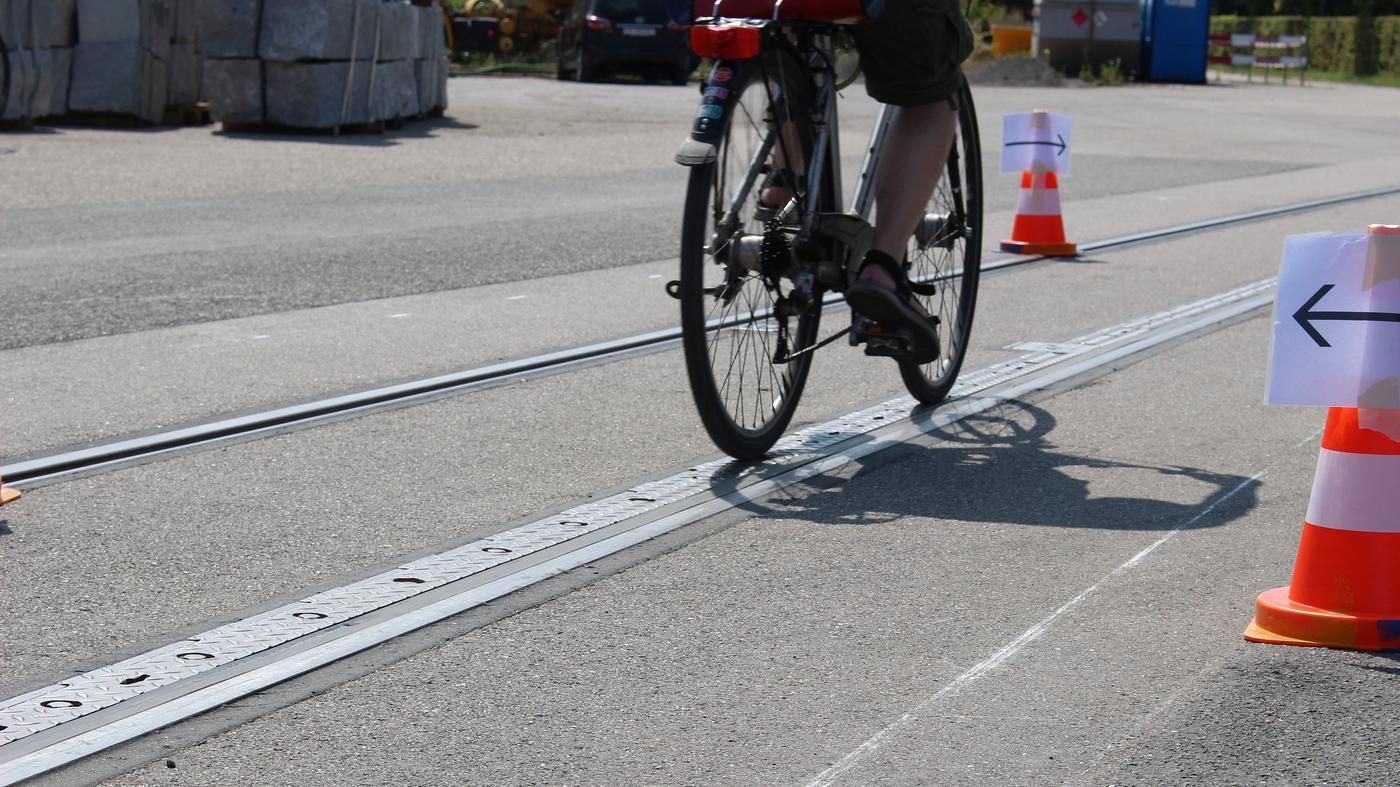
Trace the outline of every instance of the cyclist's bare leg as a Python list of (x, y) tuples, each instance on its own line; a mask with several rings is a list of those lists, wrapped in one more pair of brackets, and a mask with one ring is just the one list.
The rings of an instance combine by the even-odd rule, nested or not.
[[(903, 259), (909, 239), (923, 217), (925, 208), (943, 172), (957, 128), (957, 112), (949, 101), (939, 101), (931, 104), (898, 108), (884, 142), (875, 177), (876, 224), (873, 247), (898, 261)], [(867, 265), (858, 278), (893, 290), (894, 282), (886, 270), (876, 265)]]
[[(773, 151), (773, 165), (777, 170), (789, 172), (795, 177), (800, 177), (805, 170), (805, 161), (802, 156), (797, 127), (790, 122), (786, 122), (781, 130), (782, 142)], [(794, 184), (776, 184), (765, 187), (760, 196), (760, 204), (770, 208), (782, 208), (792, 196), (790, 189)]]

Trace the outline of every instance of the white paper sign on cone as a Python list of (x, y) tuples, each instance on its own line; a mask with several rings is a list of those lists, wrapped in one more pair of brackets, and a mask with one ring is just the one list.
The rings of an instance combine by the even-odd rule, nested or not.
[(1063, 175), (1069, 174), (1071, 153), (1071, 118), (1066, 115), (1039, 111), (1030, 113), (1017, 113), (1004, 115), (1003, 121), (1001, 173), (1018, 173), (1029, 170), (1038, 171), (1053, 171)]
[(1400, 234), (1374, 234), (1350, 232), (1290, 236), (1285, 242), (1275, 309), (1268, 386), (1269, 404), (1400, 409)]

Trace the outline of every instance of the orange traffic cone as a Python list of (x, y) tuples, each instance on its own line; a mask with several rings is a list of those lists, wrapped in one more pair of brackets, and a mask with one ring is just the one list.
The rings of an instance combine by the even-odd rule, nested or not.
[(0, 506), (14, 501), (20, 498), (21, 494), (18, 490), (7, 488), (0, 484)]
[(1340, 648), (1372, 651), (1400, 649), (1400, 511), (1400, 411), (1333, 407), (1329, 411), (1291, 586), (1262, 592), (1256, 599), (1256, 616), (1245, 631), (1245, 639), (1256, 642)]
[(1050, 171), (1023, 170), (1017, 212), (1014, 219), (1012, 238), (1001, 242), (1002, 251), (1018, 254), (1063, 257), (1077, 256), (1077, 244), (1066, 241), (1061, 210), (1057, 173)]

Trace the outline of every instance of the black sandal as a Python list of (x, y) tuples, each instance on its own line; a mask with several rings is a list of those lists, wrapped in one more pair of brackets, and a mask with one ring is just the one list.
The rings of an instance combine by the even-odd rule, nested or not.
[(935, 360), (939, 355), (939, 341), (932, 319), (926, 316), (913, 305), (915, 292), (911, 287), (904, 269), (890, 256), (877, 250), (867, 252), (856, 275), (870, 265), (876, 265), (884, 269), (894, 281), (894, 290), (874, 282), (858, 280), (846, 288), (845, 299), (858, 314), (886, 328), (895, 329), (906, 335), (911, 345), (908, 361), (921, 365)]

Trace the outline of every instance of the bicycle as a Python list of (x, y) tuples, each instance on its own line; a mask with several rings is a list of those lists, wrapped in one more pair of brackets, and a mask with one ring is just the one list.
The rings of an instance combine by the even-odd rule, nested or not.
[[(781, 436), (793, 416), (816, 350), (844, 336), (866, 345), (866, 354), (900, 357), (910, 346), (906, 338), (860, 322), (824, 338), (818, 335), (823, 309), (837, 303), (872, 241), (872, 181), (893, 112), (882, 106), (861, 165), (849, 212), (842, 209), (835, 38), (843, 22), (779, 17), (783, 0), (777, 0), (770, 19), (720, 18), (718, 1), (710, 17), (694, 19), (691, 41), (698, 54), (714, 59), (690, 135), (675, 159), (691, 168), (684, 211), (679, 280), (668, 283), (668, 292), (681, 301), (683, 350), (692, 393), (703, 424), (717, 446), (738, 460), (763, 458)], [(943, 401), (953, 386), (967, 350), (979, 281), (982, 226), (982, 182), (979, 135), (971, 91), (965, 80), (958, 94), (958, 129), (945, 171), (909, 244), (904, 264), (919, 301), (936, 322), (940, 356), (925, 365), (899, 360), (899, 372), (910, 395), (927, 406)], [(766, 186), (778, 183), (792, 192), (786, 204), (776, 209), (759, 202)], [(804, 162), (806, 173), (786, 174), (787, 162)]]

